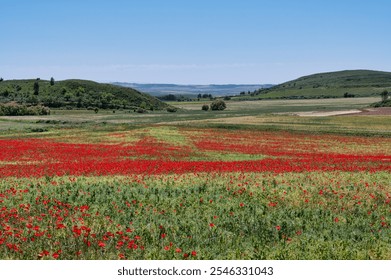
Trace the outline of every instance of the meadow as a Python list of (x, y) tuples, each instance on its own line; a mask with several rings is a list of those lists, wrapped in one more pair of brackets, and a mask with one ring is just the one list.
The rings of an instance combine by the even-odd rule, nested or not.
[(390, 259), (391, 161), (390, 116), (353, 116), (301, 117), (291, 114), (300, 111), (361, 109), (373, 101), (371, 98), (342, 100), (312, 100), (300, 105), (300, 101), (273, 101), (249, 103), (237, 102), (227, 103), (228, 109), (222, 112), (204, 112), (200, 110), (201, 104), (180, 104), (184, 108), (176, 113), (156, 112), (145, 114), (126, 112), (101, 111), (97, 114), (89, 111), (54, 111), (50, 116), (28, 117), (0, 117), (0, 258), (5, 259), (275, 259)]

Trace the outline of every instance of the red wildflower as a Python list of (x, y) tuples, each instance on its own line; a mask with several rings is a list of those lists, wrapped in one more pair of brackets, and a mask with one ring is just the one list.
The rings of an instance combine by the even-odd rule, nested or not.
[(62, 224), (57, 224), (56, 227), (57, 229), (61, 229), (67, 227), (65, 225), (61, 223)]
[(48, 256), (49, 254), (50, 253), (46, 250), (45, 250), (40, 253), (44, 256)]
[(118, 255), (119, 259), (125, 259), (125, 255), (122, 253), (121, 253)]
[(52, 254), (52, 256), (54, 259), (58, 259), (60, 255), (60, 253), (63, 251), (59, 250), (58, 251)]
[(281, 226), (278, 225), (275, 227), (277, 231), (280, 231), (281, 230)]

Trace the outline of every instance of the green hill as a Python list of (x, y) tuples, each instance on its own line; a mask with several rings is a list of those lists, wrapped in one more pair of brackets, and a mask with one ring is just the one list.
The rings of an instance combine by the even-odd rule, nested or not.
[(40, 104), (52, 108), (88, 108), (111, 109), (134, 109), (141, 108), (149, 110), (161, 110), (170, 106), (147, 94), (142, 93), (134, 89), (117, 86), (110, 84), (106, 84), (85, 80), (67, 80), (59, 81), (35, 80), (31, 79), (29, 80), (6, 80), (0, 81), (0, 103), (9, 103), (9, 102), (28, 105), (35, 105)]
[(342, 71), (314, 74), (283, 83), (267, 89), (260, 89), (254, 92), (251, 97), (257, 99), (262, 98), (285, 98), (289, 99), (302, 98), (327, 98), (350, 97), (362, 97), (379, 96), (382, 91), (386, 90), (390, 91), (391, 87), (391, 73), (387, 72), (366, 70), (348, 70)]

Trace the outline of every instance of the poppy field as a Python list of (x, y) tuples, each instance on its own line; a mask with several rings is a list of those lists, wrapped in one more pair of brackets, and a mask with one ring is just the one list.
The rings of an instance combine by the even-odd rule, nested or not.
[(391, 183), (391, 144), (388, 138), (253, 130), (238, 130), (151, 125), (153, 126), (104, 132), (100, 131), (72, 129), (36, 137), (1, 137), (0, 142), (0, 258), (6, 259), (391, 259)]

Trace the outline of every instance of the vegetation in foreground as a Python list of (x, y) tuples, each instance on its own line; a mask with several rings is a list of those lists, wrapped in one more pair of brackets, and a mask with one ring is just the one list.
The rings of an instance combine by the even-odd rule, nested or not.
[(347, 172), (276, 173), (209, 173), (176, 175), (108, 177), (62, 177), (34, 179), (19, 179), (9, 178), (1, 180), (1, 215), (0, 258), (5, 259), (390, 259), (390, 189), (388, 172), (366, 173)]

